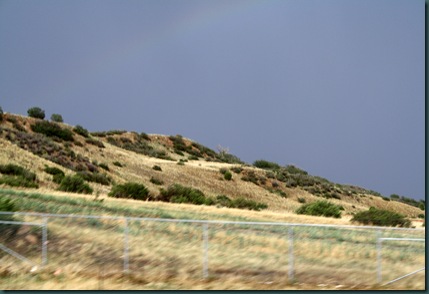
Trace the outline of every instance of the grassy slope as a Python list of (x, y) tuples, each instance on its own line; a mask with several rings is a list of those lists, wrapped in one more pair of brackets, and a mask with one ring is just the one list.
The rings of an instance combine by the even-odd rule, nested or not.
[[(151, 145), (157, 149), (165, 151), (174, 161), (151, 157), (123, 149), (108, 143), (105, 137), (95, 138), (102, 141), (106, 148), (100, 148), (85, 142), (85, 138), (74, 133), (75, 140), (81, 144), (74, 144), (70, 147), (76, 155), (81, 155), (93, 162), (108, 164), (110, 171), (98, 169), (112, 178), (114, 182), (121, 183), (132, 181), (144, 183), (152, 195), (158, 195), (161, 187), (165, 188), (172, 184), (177, 183), (199, 189), (209, 196), (213, 197), (223, 194), (231, 198), (242, 197), (267, 204), (267, 211), (280, 214), (292, 213), (303, 204), (298, 202), (298, 198), (304, 198), (307, 203), (322, 199), (300, 188), (287, 188), (283, 183), (276, 181), (280, 184), (277, 189), (287, 193), (287, 197), (282, 197), (275, 193), (270, 192), (267, 188), (271, 188), (272, 179), (267, 179), (265, 186), (241, 180), (242, 174), (233, 173), (232, 181), (225, 181), (218, 169), (223, 167), (228, 168), (241, 165), (202, 160), (190, 160), (183, 165), (177, 165), (177, 159), (186, 159), (187, 155), (181, 156), (173, 152), (172, 143), (166, 136), (158, 135), (151, 135)], [(75, 173), (70, 170), (23, 149), (5, 139), (3, 134), (0, 138), (0, 164), (13, 163), (20, 165), (36, 173), (39, 181), (40, 191), (53, 192), (58, 186), (52, 182), (52, 176), (42, 171), (46, 165), (58, 167), (68, 174)], [(416, 218), (422, 211), (417, 208), (394, 201), (388, 201), (373, 195), (341, 195), (341, 199), (330, 199), (329, 201), (344, 206), (343, 216), (348, 220), (353, 212), (364, 210), (371, 206), (398, 212), (412, 218)], [(13, 117), (28, 133), (32, 133), (30, 126), (36, 119), (7, 114), (5, 116)], [(96, 194), (104, 199), (112, 187), (98, 184), (90, 183)], [(257, 176), (263, 177), (267, 174), (264, 170), (249, 166), (242, 166), (244, 171), (253, 170)], [(14, 124), (5, 118), (0, 126), (5, 129), (14, 129)], [(156, 177), (165, 183), (161, 186), (150, 183), (151, 177)], [(115, 137), (132, 139), (134, 134), (128, 132)], [(154, 164), (162, 167), (162, 172), (153, 170)], [(113, 162), (120, 162), (123, 167), (114, 166)], [(163, 205), (160, 203), (152, 203), (149, 205)], [(62, 123), (62, 127), (72, 127)], [(184, 139), (189, 145), (191, 140)]]
[[(210, 237), (211, 271), (218, 276), (205, 281), (200, 278), (201, 266), (190, 261), (200, 257), (201, 243), (201, 228), (191, 228), (187, 233), (196, 235), (197, 240), (192, 251), (183, 251), (180, 257), (170, 254), (188, 247), (190, 241), (177, 233), (181, 226), (171, 226), (156, 228), (150, 236), (136, 235), (131, 255), (135, 254), (133, 266), (137, 266), (141, 256), (148, 258), (153, 266), (146, 276), (138, 275), (122, 276), (120, 269), (109, 274), (107, 265), (100, 285), (99, 258), (108, 265), (112, 244), (118, 245), (119, 257), (123, 237), (121, 233), (104, 236), (104, 230), (84, 226), (64, 232), (63, 227), (73, 228), (78, 225), (71, 222), (65, 225), (50, 219), (49, 246), (50, 263), (48, 267), (28, 275), (28, 269), (16, 263), (13, 258), (4, 258), (0, 271), (1, 281), (5, 289), (315, 289), (339, 289), (336, 283), (320, 286), (321, 273), (329, 273), (338, 276), (346, 274), (346, 284), (340, 289), (374, 289), (373, 285), (359, 285), (361, 266), (368, 267), (372, 276), (375, 247), (370, 245), (366, 251), (362, 251), (352, 243), (350, 249), (345, 242), (326, 243), (310, 240), (298, 243), (296, 249), (300, 257), (300, 284), (291, 285), (283, 279), (288, 271), (283, 262), (272, 265), (273, 260), (261, 258), (248, 259), (249, 251), (263, 255), (270, 245), (280, 244), (278, 251), (266, 252), (283, 260), (287, 242), (273, 235), (260, 237), (237, 232), (233, 234), (219, 230)], [(106, 148), (100, 148), (86, 143), (83, 137), (75, 136), (83, 146), (72, 145), (73, 151), (97, 162), (107, 164), (111, 170), (107, 174), (117, 183), (135, 181), (144, 183), (155, 196), (161, 187), (151, 183), (150, 178), (154, 176), (164, 181), (163, 187), (176, 183), (201, 189), (207, 196), (225, 194), (233, 198), (241, 196), (268, 204), (268, 210), (254, 211), (182, 204), (115, 199), (106, 196), (112, 187), (91, 183), (95, 195), (83, 195), (55, 191), (57, 186), (52, 181), (52, 176), (43, 172), (45, 165), (58, 167), (70, 175), (72, 171), (20, 148), (4, 138), (0, 138), (0, 164), (13, 163), (26, 167), (38, 175), (40, 189), (12, 189), (0, 186), (0, 196), (6, 196), (14, 199), (23, 211), (34, 211), (56, 213), (114, 215), (163, 218), (277, 222), (345, 225), (350, 224), (351, 213), (372, 206), (389, 209), (413, 217), (423, 212), (417, 208), (371, 195), (349, 197), (342, 195), (340, 199), (330, 199), (346, 208), (341, 219), (297, 215), (293, 212), (301, 205), (297, 198), (305, 198), (307, 202), (321, 199), (299, 188), (290, 189), (281, 184), (281, 189), (289, 195), (286, 199), (250, 182), (241, 181), (241, 175), (233, 174), (233, 181), (224, 181), (218, 169), (237, 165), (201, 160), (188, 162), (179, 166), (176, 161), (159, 159), (135, 153), (112, 145), (102, 138)], [(166, 136), (152, 135), (152, 143), (159, 148), (167, 148), (170, 142)], [(260, 273), (241, 272), (244, 276), (249, 275), (250, 281), (228, 270), (233, 267), (259, 269)], [(69, 264), (68, 254), (80, 249), (81, 262)], [(254, 277), (262, 278), (261, 273), (272, 272), (269, 279), (274, 279), (274, 283), (257, 282)], [(29, 126), (34, 119), (14, 116), (31, 133)], [(418, 285), (401, 284), (400, 289), (421, 289), (424, 285), (417, 279)], [(347, 267), (353, 272), (341, 273), (341, 266), (353, 260), (356, 265)], [(243, 167), (264, 176), (265, 171), (252, 167)], [(402, 269), (395, 263), (397, 259), (392, 252), (392, 268)], [(228, 258), (222, 261), (224, 250), (229, 243)], [(112, 270), (123, 262), (119, 259), (112, 262)], [(243, 253), (241, 244), (243, 240), (250, 246)], [(173, 159), (185, 158), (166, 150)], [(2, 128), (12, 128), (12, 122), (3, 122)], [(28, 243), (15, 244), (25, 252)], [(99, 245), (86, 248), (89, 239)], [(155, 165), (162, 167), (162, 172), (151, 169)], [(367, 265), (363, 259), (365, 254), (370, 255)], [(114, 161), (119, 161), (124, 167), (114, 166)], [(117, 238), (119, 242), (109, 243), (111, 238)], [(315, 268), (311, 260), (320, 260)], [(338, 274), (330, 271), (339, 266)], [(87, 267), (89, 260), (96, 266)], [(120, 136), (132, 137), (131, 132)], [(166, 263), (162, 256), (169, 256)], [(178, 271), (169, 275), (171, 269)], [(40, 254), (36, 249), (35, 258)], [(175, 250), (171, 246), (178, 246)]]

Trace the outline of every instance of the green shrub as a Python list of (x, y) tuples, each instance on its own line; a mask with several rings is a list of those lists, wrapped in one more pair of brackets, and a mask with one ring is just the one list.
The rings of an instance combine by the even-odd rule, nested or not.
[(107, 164), (103, 163), (99, 163), (101, 164), (97, 165), (107, 171), (111, 171), (110, 170)]
[(84, 194), (92, 194), (93, 190), (85, 181), (82, 177), (76, 174), (77, 175), (69, 176), (65, 176), (60, 183), (59, 188), (58, 188), (60, 191), (71, 192), (79, 193)]
[(50, 167), (46, 166), (44, 170), (47, 173), (53, 175), (53, 182), (59, 184), (60, 184), (62, 180), (65, 176), (65, 174), (61, 169), (54, 167)]
[(63, 123), (63, 119), (61, 115), (59, 114), (55, 114), (55, 113), (51, 115), (51, 121), (61, 123)]
[(263, 203), (259, 203), (252, 200), (245, 199), (245, 198), (240, 197), (235, 199), (234, 199), (231, 204), (232, 209), (233, 208), (246, 209), (259, 211), (268, 207), (267, 205)]
[(3, 114), (4, 114), (2, 109), (0, 106), (0, 122), (3, 121)]
[(239, 167), (232, 167), (231, 170), (232, 171), (237, 174), (240, 174), (243, 170), (243, 168)]
[(425, 217), (425, 215), (424, 214), (420, 214), (419, 213), (418, 218), (424, 219)]
[(43, 120), (45, 117), (45, 111), (38, 107), (33, 107), (27, 110), (27, 112), (29, 117), (31, 117), (41, 119)]
[(63, 174), (57, 174), (53, 175), (53, 182), (59, 184), (60, 184), (63, 179), (66, 176)]
[(224, 195), (219, 195), (217, 196), (216, 196), (215, 200), (218, 205), (226, 207), (232, 207), (232, 200), (228, 197)]
[(154, 177), (151, 177), (150, 182), (156, 185), (163, 185), (164, 183), (162, 180)]
[[(13, 224), (0, 224), (0, 238), (4, 238), (7, 239), (15, 235), (19, 229), (21, 225)], [(11, 200), (10, 199), (3, 196), (0, 196), (0, 211), (5, 212), (14, 212), (19, 210), (15, 203)], [(14, 214), (0, 214), (0, 221), (17, 221), (13, 215)]]
[(127, 182), (129, 183), (114, 185), (113, 187), (108, 195), (108, 196), (118, 198), (126, 198), (140, 200), (147, 200), (149, 197), (149, 192), (145, 185), (133, 182)]
[(105, 148), (104, 143), (100, 141), (89, 137), (85, 139), (85, 142), (89, 144), (94, 145), (100, 148)]
[(65, 129), (61, 128), (58, 124), (47, 121), (39, 121), (32, 125), (31, 124), (31, 129), (35, 132), (43, 134), (49, 137), (56, 137), (65, 141), (73, 141), (73, 134), (69, 129)]
[(93, 173), (86, 171), (80, 171), (76, 174), (78, 175), (85, 180), (89, 182), (93, 182), (98, 183), (102, 185), (106, 185), (106, 186), (110, 184), (111, 180), (106, 174), (97, 172), (91, 172)]
[(232, 180), (232, 173), (230, 171), (226, 171), (224, 174), (224, 179), (229, 181)]
[(271, 162), (264, 160), (257, 160), (252, 164), (256, 167), (264, 169), (271, 169), (275, 170), (280, 169), (280, 165), (276, 164), (278, 163)]
[(79, 125), (76, 125), (73, 129), (74, 132), (86, 138), (90, 137), (89, 136), (89, 134), (88, 130)]
[(0, 185), (3, 184), (5, 184), (12, 187), (20, 187), (33, 188), (37, 188), (39, 187), (37, 183), (33, 181), (31, 181), (26, 178), (22, 176), (12, 176), (7, 175), (0, 177)]
[(29, 181), (35, 181), (36, 179), (36, 174), (33, 173), (28, 170), (23, 168), (23, 167), (13, 164), (7, 164), (5, 165), (0, 165), (0, 173), (7, 175), (20, 176), (25, 179)]
[(353, 222), (357, 222), (365, 225), (386, 226), (390, 226), (397, 227), (395, 226), (404, 227), (410, 227), (411, 223), (410, 220), (406, 219), (403, 215), (390, 211), (386, 210), (378, 209), (374, 207), (370, 207), (369, 210), (356, 213), (351, 220)]
[(49, 174), (53, 175), (60, 174), (65, 175), (63, 171), (60, 169), (56, 167), (51, 167), (45, 166), (45, 167), (44, 171)]
[(326, 201), (318, 201), (311, 203), (302, 205), (296, 212), (298, 214), (312, 215), (317, 216), (321, 216), (339, 218), (341, 217), (341, 212), (340, 207), (336, 205)]
[(119, 161), (115, 161), (114, 163), (113, 161), (113, 165), (120, 167), (124, 167), (123, 166)]
[(168, 202), (179, 203), (188, 203), (195, 204), (199, 205), (206, 204), (207, 200), (203, 192), (197, 189), (183, 186), (179, 184), (174, 184), (165, 189), (161, 189), (159, 196), (158, 194), (157, 200)]
[(154, 165), (152, 169), (158, 171), (162, 171), (162, 168), (160, 166), (156, 165)]
[(306, 202), (305, 198), (303, 198), (299, 197), (298, 200), (299, 203), (306, 203)]
[(223, 176), (228, 170), (227, 168), (220, 168), (219, 171)]

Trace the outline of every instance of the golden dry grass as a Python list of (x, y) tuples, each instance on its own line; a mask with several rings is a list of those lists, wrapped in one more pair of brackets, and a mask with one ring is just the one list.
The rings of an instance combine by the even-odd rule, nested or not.
[[(30, 273), (29, 268), (8, 256), (1, 257), (0, 282), (4, 289), (120, 289), (124, 290), (139, 289), (245, 289), (249, 290), (292, 289), (420, 289), (426, 287), (421, 273), (413, 277), (386, 287), (377, 286), (374, 281), (376, 252), (372, 237), (356, 234), (348, 236), (354, 242), (345, 243), (341, 234), (333, 234), (331, 239), (315, 238), (318, 233), (304, 230), (297, 232), (297, 238), (302, 238), (296, 245), (296, 283), (287, 280), (288, 270), (288, 246), (287, 232), (254, 232), (218, 225), (210, 228), (209, 279), (202, 279), (202, 234), (202, 226), (152, 223), (130, 223), (130, 267), (133, 271), (125, 276), (122, 272), (123, 258), (123, 232), (119, 229), (124, 223), (105, 221), (94, 222), (66, 219), (56, 219), (49, 222), (49, 265), (45, 268)], [(55, 191), (57, 185), (52, 182), (52, 176), (43, 172), (45, 165), (58, 167), (69, 175), (71, 171), (22, 149), (0, 137), (0, 164), (15, 163), (37, 173), (40, 189), (15, 189), (24, 191), (50, 195), (56, 199), (103, 200), (103, 210), (99, 214), (108, 214), (109, 209), (131, 208), (138, 214), (139, 209), (146, 214), (164, 214), (171, 218), (218, 220), (238, 220), (314, 224), (350, 225), (351, 213), (367, 209), (371, 206), (395, 211), (414, 218), (423, 211), (415, 207), (369, 195), (344, 197), (329, 200), (344, 207), (343, 217), (339, 219), (297, 215), (294, 211), (302, 205), (297, 198), (303, 198), (307, 203), (321, 199), (303, 190), (280, 187), (288, 196), (284, 198), (250, 182), (241, 181), (241, 175), (233, 173), (232, 181), (225, 181), (218, 169), (232, 167), (237, 165), (200, 160), (178, 165), (176, 161), (153, 158), (122, 149), (104, 142), (105, 148), (100, 149), (79, 139), (83, 146), (73, 146), (74, 152), (90, 159), (109, 166), (108, 175), (117, 183), (132, 181), (144, 183), (152, 195), (157, 195), (160, 188), (176, 183), (199, 189), (211, 197), (224, 194), (232, 198), (243, 197), (267, 204), (268, 210), (255, 211), (183, 204), (114, 199), (106, 197), (112, 187), (91, 183), (97, 196), (91, 196)], [(424, 253), (414, 258), (407, 253), (397, 253), (394, 248), (386, 247), (385, 255), (386, 281), (414, 270), (416, 265), (424, 262)], [(164, 135), (149, 135), (158, 141), (152, 144), (160, 148), (171, 143)], [(34, 119), (16, 116), (27, 130)], [(149, 179), (154, 176), (163, 180), (163, 186), (152, 184)], [(39, 259), (41, 253), (36, 250), (21, 250)], [(257, 175), (264, 175), (265, 171), (252, 167), (242, 167), (253, 170)], [(152, 170), (154, 165), (161, 166), (162, 172)], [(171, 157), (177, 160), (181, 157), (171, 152)], [(414, 219), (414, 225), (421, 228), (421, 223)], [(124, 167), (114, 166), (115, 161), (120, 162)], [(84, 208), (74, 213), (86, 214)], [(12, 123), (6, 122), (6, 126), (12, 127)], [(313, 239), (305, 239), (310, 234)], [(21, 242), (15, 246), (26, 244)], [(407, 265), (406, 260), (412, 261)]]

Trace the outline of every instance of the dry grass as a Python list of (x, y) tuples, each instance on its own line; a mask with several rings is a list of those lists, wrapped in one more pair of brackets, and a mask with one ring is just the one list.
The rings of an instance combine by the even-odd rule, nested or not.
[[(376, 248), (373, 234), (350, 232), (342, 230), (337, 232), (303, 229), (295, 231), (296, 274), (297, 281), (288, 281), (288, 254), (289, 250), (288, 233), (272, 227), (265, 230), (256, 230), (249, 227), (220, 226), (211, 225), (209, 239), (209, 279), (202, 279), (202, 225), (194, 225), (130, 222), (130, 273), (123, 274), (123, 220), (110, 221), (106, 220), (93, 221), (74, 219), (49, 219), (49, 262), (47, 267), (30, 273), (30, 268), (6, 255), (1, 256), (0, 282), (4, 289), (77, 289), (81, 290), (98, 289), (124, 290), (141, 289), (244, 289), (248, 290), (299, 289), (423, 289), (425, 285), (422, 273), (387, 287), (376, 286), (375, 277)], [(173, 153), (168, 153), (175, 161), (153, 158), (122, 149), (103, 141), (105, 149), (88, 144), (78, 137), (83, 146), (73, 146), (74, 152), (90, 159), (109, 166), (108, 175), (117, 183), (132, 181), (144, 183), (152, 195), (157, 195), (160, 188), (176, 183), (196, 188), (211, 197), (223, 194), (231, 198), (242, 197), (267, 204), (269, 208), (260, 212), (246, 210), (156, 202), (116, 199), (106, 197), (112, 187), (91, 183), (95, 193), (91, 196), (55, 191), (57, 185), (52, 182), (52, 176), (43, 172), (45, 165), (58, 167), (68, 174), (73, 172), (24, 150), (0, 137), (0, 164), (15, 163), (37, 173), (40, 189), (16, 189), (31, 193), (49, 194), (52, 198), (32, 197), (17, 194), (13, 196), (31, 207), (31, 202), (36, 207), (50, 207), (53, 212), (71, 211), (76, 214), (93, 213), (107, 215), (145, 216), (184, 219), (281, 222), (290, 223), (349, 225), (352, 212), (364, 210), (371, 206), (395, 211), (414, 218), (423, 211), (415, 207), (369, 195), (344, 197), (330, 201), (344, 207), (343, 217), (339, 219), (298, 215), (293, 212), (302, 205), (297, 198), (303, 198), (307, 203), (321, 199), (299, 188), (290, 189), (281, 184), (279, 189), (287, 194), (286, 198), (270, 192), (266, 189), (271, 183), (269, 178), (265, 187), (241, 180), (242, 175), (233, 173), (232, 181), (225, 181), (218, 170), (238, 165), (197, 160), (178, 165), (176, 160), (183, 157)], [(386, 246), (383, 252), (386, 281), (417, 269), (417, 265), (424, 264), (424, 253), (415, 255), (392, 243)], [(40, 246), (27, 246), (32, 239), (41, 237), (36, 233), (32, 238), (17, 241), (10, 245), (26, 256), (40, 261)], [(150, 135), (154, 147), (161, 148), (172, 145), (165, 135)], [(34, 119), (16, 116), (20, 123), (30, 132), (29, 125)], [(242, 166), (260, 176), (265, 176), (265, 171), (252, 167)], [(149, 179), (154, 176), (163, 180), (163, 186), (153, 185)], [(78, 203), (71, 205), (61, 200), (78, 199)], [(153, 170), (154, 165), (161, 166), (162, 172)], [(6, 122), (1, 126), (12, 127), (12, 123)], [(120, 162), (124, 167), (115, 166), (113, 162)], [(415, 221), (414, 225), (421, 227), (421, 223)]]

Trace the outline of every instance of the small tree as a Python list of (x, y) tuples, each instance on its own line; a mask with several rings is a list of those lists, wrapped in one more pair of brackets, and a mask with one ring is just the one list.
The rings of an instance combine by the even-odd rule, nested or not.
[(59, 114), (55, 114), (55, 113), (51, 115), (51, 121), (61, 123), (63, 123), (63, 119), (61, 115)]
[(27, 112), (29, 116), (34, 118), (43, 119), (45, 118), (45, 111), (38, 107), (33, 107), (29, 109), (28, 110)]
[(0, 122), (3, 121), (3, 111), (1, 107), (0, 108)]

